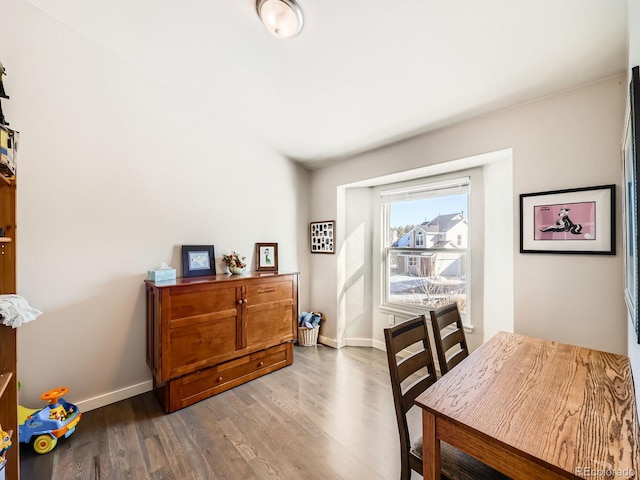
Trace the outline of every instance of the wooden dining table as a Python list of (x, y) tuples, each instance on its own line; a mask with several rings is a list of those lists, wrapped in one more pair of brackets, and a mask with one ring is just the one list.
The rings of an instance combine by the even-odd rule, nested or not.
[(631, 368), (628, 357), (577, 346), (501, 331), (419, 396), (415, 403), (422, 408), (424, 480), (440, 479), (440, 441), (444, 441), (517, 480), (566, 478), (599, 479), (638, 479), (640, 434)]

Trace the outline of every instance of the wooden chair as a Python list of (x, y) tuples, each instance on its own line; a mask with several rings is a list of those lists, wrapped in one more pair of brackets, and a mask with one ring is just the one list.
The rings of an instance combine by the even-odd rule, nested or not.
[[(425, 315), (420, 315), (406, 321), (384, 329), (385, 340), (393, 395), (400, 439), (401, 455), (401, 480), (410, 480), (412, 470), (422, 474), (423, 470), (422, 451), (423, 451), (422, 436), (411, 443), (407, 419), (407, 413), (413, 406), (418, 395), (436, 382), (436, 372), (429, 340)], [(474, 480), (493, 479), (508, 480), (505, 476), (472, 457), (441, 441), (441, 470), (443, 477), (454, 480)], [(414, 353), (401, 359), (398, 354), (413, 345)]]
[[(465, 334), (457, 303), (453, 303), (438, 308), (430, 312), (430, 315), (434, 338), (441, 375), (444, 375), (469, 355)], [(448, 357), (447, 355), (451, 349), (455, 349)]]

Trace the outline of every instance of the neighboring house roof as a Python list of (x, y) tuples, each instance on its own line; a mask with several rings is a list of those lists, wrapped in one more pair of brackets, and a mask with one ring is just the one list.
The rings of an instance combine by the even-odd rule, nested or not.
[(421, 225), (426, 231), (442, 233), (446, 232), (461, 222), (466, 220), (462, 214), (463, 213), (455, 213), (451, 214), (439, 215), (430, 221), (422, 223)]
[(454, 248), (453, 242), (445, 240), (443, 241), (441, 241), (437, 242), (430, 247), (432, 248)]
[[(439, 215), (430, 221), (415, 226), (403, 236), (391, 245), (393, 247), (411, 247), (411, 234), (417, 230), (421, 230), (427, 234), (444, 233), (451, 229), (462, 222), (466, 222), (466, 219), (462, 213), (455, 213), (451, 214)], [(438, 242), (438, 244), (432, 246), (432, 248), (446, 248), (446, 242)]]
[(394, 242), (391, 246), (394, 247), (406, 247), (410, 246), (410, 235), (411, 231), (399, 239)]

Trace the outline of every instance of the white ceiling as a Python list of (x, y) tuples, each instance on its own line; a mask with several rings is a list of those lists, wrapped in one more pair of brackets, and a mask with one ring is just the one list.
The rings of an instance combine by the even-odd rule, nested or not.
[(293, 39), (280, 40), (270, 36), (256, 15), (254, 0), (28, 0), (32, 4), (201, 105), (205, 110), (290, 158), (306, 162), (311, 167), (481, 114), (596, 81), (625, 72), (627, 49), (627, 0), (351, 0), (298, 0), (306, 18), (302, 33)]

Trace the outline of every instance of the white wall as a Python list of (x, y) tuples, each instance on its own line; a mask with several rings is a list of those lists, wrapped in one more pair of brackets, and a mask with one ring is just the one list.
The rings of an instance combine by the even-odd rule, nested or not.
[(513, 331), (514, 325), (514, 313), (513, 296), (514, 282), (513, 267), (514, 251), (518, 251), (514, 244), (514, 240), (518, 238), (515, 230), (518, 225), (517, 220), (514, 216), (514, 206), (511, 200), (513, 193), (513, 161), (511, 155), (506, 159), (488, 163), (483, 167), (484, 177), (484, 211), (487, 212), (484, 216), (485, 241), (484, 250), (484, 302), (483, 343), (500, 331)]
[[(631, 68), (640, 64), (640, 0), (629, 0), (629, 50), (628, 73), (630, 74)], [(628, 329), (628, 354), (631, 360), (635, 382), (636, 396), (640, 400), (640, 346), (637, 342), (637, 336), (633, 325), (630, 318), (627, 323)], [(629, 75), (627, 78), (627, 84), (630, 79)]]
[(22, 404), (38, 406), (41, 392), (64, 384), (70, 387), (69, 399), (80, 403), (84, 411), (149, 389), (151, 376), (145, 362), (145, 310), (143, 281), (147, 270), (166, 262), (180, 268), (180, 244), (214, 244), (219, 271), (225, 271), (220, 262), (221, 255), (233, 249), (252, 258), (255, 242), (279, 242), (279, 267), (284, 270), (300, 270), (302, 306), (307, 303), (309, 283), (307, 275), (306, 227), (308, 219), (308, 172), (226, 124), (214, 111), (206, 111), (154, 78), (128, 64), (24, 1), (2, 2), (3, 25), (0, 31), (1, 58), (9, 74), (3, 79), (10, 98), (2, 104), (11, 127), (22, 132), (18, 164), (18, 292), (45, 313), (34, 322), (19, 328), (19, 375)]
[[(518, 194), (609, 183), (620, 185), (621, 170), (619, 149), (625, 102), (625, 77), (621, 75), (590, 85), (439, 130), (416, 138), (357, 156), (343, 163), (314, 171), (311, 180), (311, 219), (339, 218), (344, 207), (340, 192), (343, 186), (430, 165), (438, 165), (476, 155), (511, 148), (513, 153), (511, 207), (495, 214), (500, 215), (510, 211), (515, 229), (519, 226)], [(626, 314), (622, 293), (622, 256), (519, 254), (519, 235), (514, 231), (512, 237), (512, 258), (506, 259), (506, 264), (513, 263), (513, 295), (508, 291), (506, 298), (494, 289), (486, 293), (484, 306), (504, 302), (513, 310), (513, 324), (515, 332), (621, 353), (627, 350)], [(344, 249), (344, 237), (338, 236), (338, 256), (316, 256), (312, 260), (311, 300), (315, 308), (324, 311), (329, 320), (320, 332), (331, 342), (339, 342), (336, 323), (338, 300), (335, 291), (324, 287), (338, 281), (337, 291), (341, 291), (343, 279), (336, 275), (336, 266)], [(619, 214), (617, 228), (617, 247), (621, 246)], [(615, 202), (620, 213), (620, 194), (618, 190)], [(487, 222), (498, 222), (500, 218), (488, 218)], [(502, 316), (498, 322), (509, 322)]]

